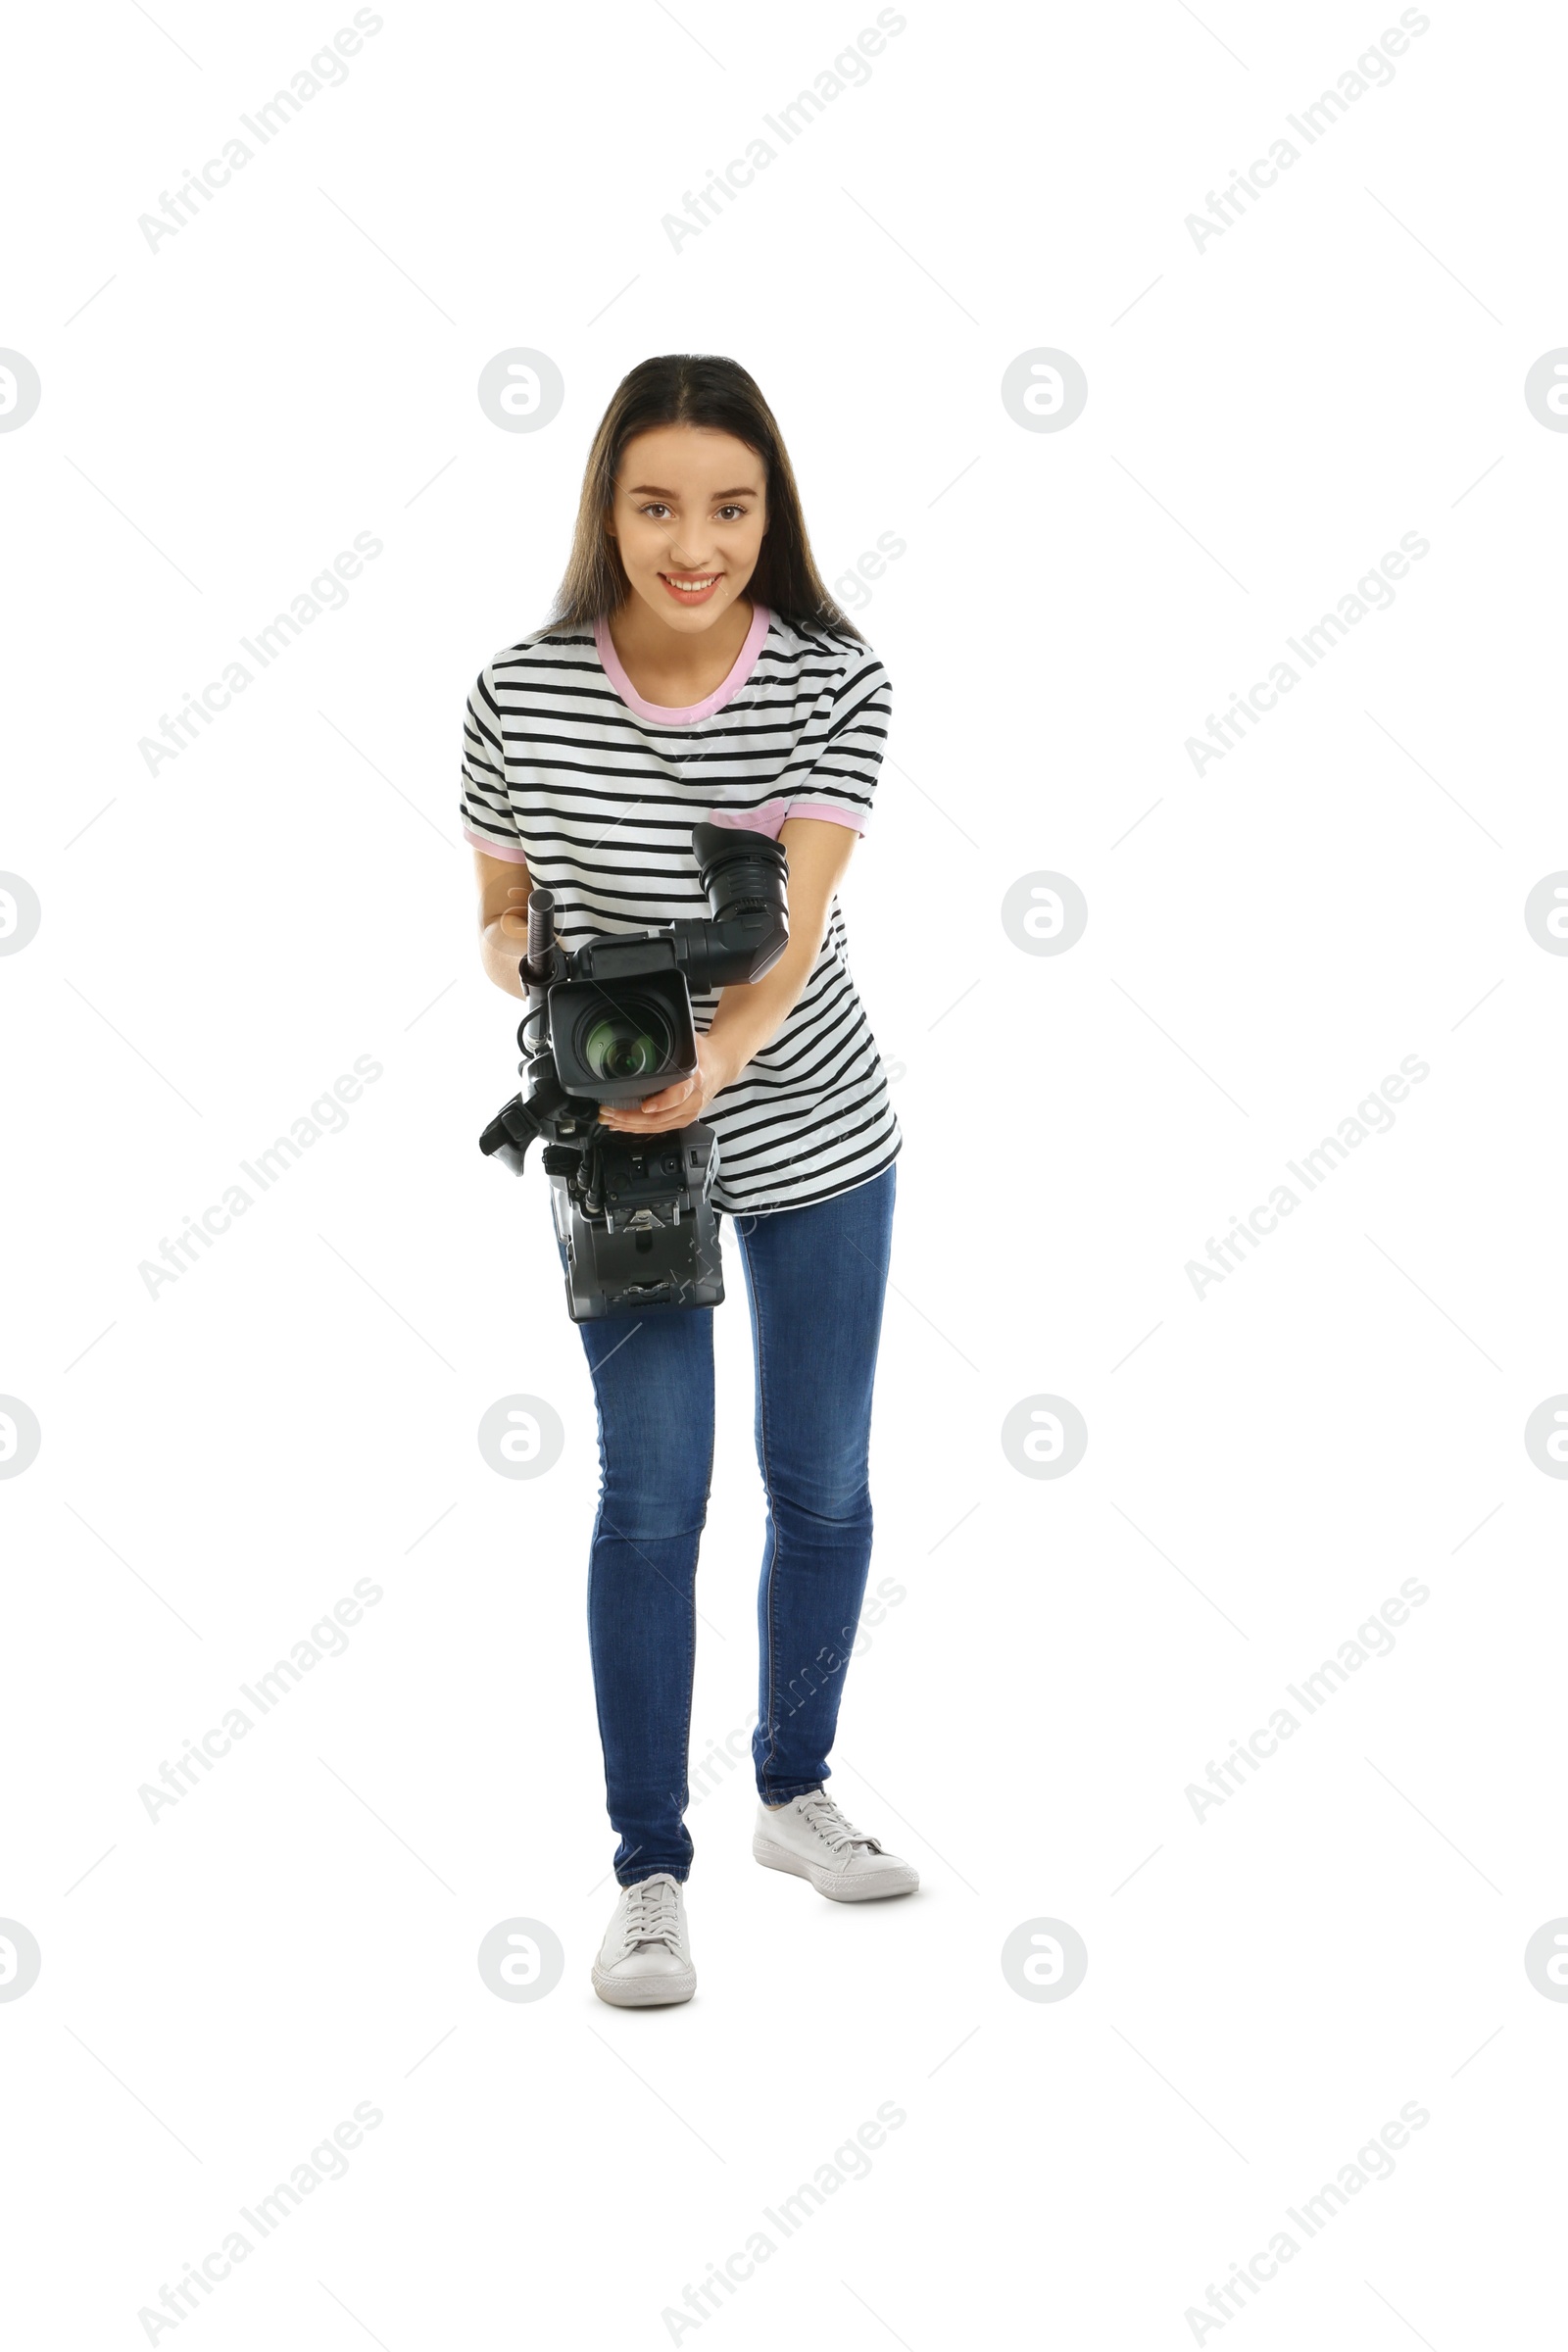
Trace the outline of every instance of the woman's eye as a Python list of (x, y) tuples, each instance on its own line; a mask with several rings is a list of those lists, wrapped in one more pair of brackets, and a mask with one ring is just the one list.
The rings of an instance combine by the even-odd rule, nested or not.
[[(664, 503), (656, 501), (644, 504), (638, 511), (646, 515), (660, 514), (662, 516), (671, 512)], [(742, 518), (747, 511), (743, 506), (728, 504), (716, 511), (718, 517)]]

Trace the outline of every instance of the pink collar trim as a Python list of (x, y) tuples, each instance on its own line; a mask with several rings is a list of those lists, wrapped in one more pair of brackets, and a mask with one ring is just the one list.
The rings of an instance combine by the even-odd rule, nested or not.
[(624, 702), (638, 715), (652, 721), (668, 724), (687, 724), (707, 718), (722, 707), (745, 685), (753, 671), (771, 620), (771, 610), (759, 602), (755, 607), (751, 625), (732, 668), (716, 689), (701, 701), (686, 707), (661, 706), (646, 699), (633, 685), (613, 646), (606, 617), (600, 616), (594, 623), (595, 643), (604, 671)]

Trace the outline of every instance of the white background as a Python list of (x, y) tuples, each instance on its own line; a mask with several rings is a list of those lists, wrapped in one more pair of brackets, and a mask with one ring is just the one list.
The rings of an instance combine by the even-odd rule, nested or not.
[[(1366, 4), (1017, 11), (912, 5), (869, 72), (678, 252), (661, 222), (874, 21), (852, 7), (386, 8), (351, 68), (156, 252), (137, 224), (351, 18), (297, 1), (246, 14), (169, 1), (34, 15), (14, 27), (4, 172), (11, 264), (0, 337), (40, 371), (38, 414), (0, 444), (7, 506), (8, 802), (0, 862), (39, 894), (38, 937), (0, 965), (12, 1142), (1, 1389), (38, 1416), (38, 1459), (1, 1487), (7, 1824), (0, 1910), (38, 1938), (40, 1979), (1, 2014), (15, 2340), (112, 2347), (354, 2108), (383, 2115), (349, 2161), (158, 2343), (864, 2345), (1492, 2345), (1537, 2338), (1561, 2193), (1562, 2008), (1526, 1979), (1526, 1940), (1562, 1912), (1563, 1488), (1526, 1456), (1525, 1417), (1563, 1389), (1563, 961), (1526, 933), (1526, 893), (1566, 863), (1559, 737), (1565, 441), (1526, 409), (1527, 368), (1566, 340), (1560, 222), (1563, 27), (1544, 10), (1437, 7), (1396, 67), (1203, 251), (1184, 225), (1398, 18)], [(645, 2016), (605, 2009), (586, 1973), (614, 1895), (582, 1619), (597, 1469), (591, 1392), (535, 1165), (520, 1185), (479, 1157), (476, 1133), (514, 1085), (514, 1006), (482, 978), (456, 793), (463, 698), (481, 663), (543, 619), (565, 560), (587, 442), (621, 373), (675, 349), (739, 358), (775, 407), (829, 581), (890, 531), (908, 543), (855, 614), (894, 680), (891, 755), (842, 902), (906, 1138), (873, 1441), (877, 1579), (904, 1590), (849, 1674), (832, 1790), (924, 1875), (915, 1900), (847, 1910), (753, 1866), (744, 1770), (693, 1809), (695, 2002)], [(744, 1288), (731, 1245), (693, 1754), (751, 1721), (761, 1526)], [(1409, 531), (1431, 552), (1233, 753), (1197, 775), (1184, 745)], [(137, 1793), (366, 1576), (383, 1592), (348, 1642), (156, 1823)], [(1409, 1054), (1431, 1075), (1239, 1269), (1199, 1298), (1184, 1269)], [(137, 1269), (363, 1054), (384, 1075), (198, 1263), (152, 1298)], [(156, 775), (137, 747), (364, 531), (384, 549), (331, 611)], [(1252, 1779), (1200, 1821), (1186, 1793), (1410, 1577), (1430, 1597)], [(1185, 2316), (1410, 2101), (1430, 2122), (1240, 2313), (1205, 2330)], [(716, 2312), (662, 2318), (887, 2101), (907, 2120)], [(566, 1446), (547, 1478), (497, 1478), (474, 1442), (484, 1409), (520, 1392), (556, 1407)], [(498, 431), (474, 395), (484, 363), (514, 345), (549, 353), (567, 390), (548, 429)], [(1004, 368), (1038, 346), (1077, 358), (1090, 400), (1065, 432), (1023, 431), (1001, 403)], [(1001, 926), (1004, 894), (1036, 870), (1071, 875), (1091, 911), (1069, 954), (1021, 955)], [(479, 1938), (514, 1916), (560, 1936), (566, 1973), (546, 1999), (503, 2002), (479, 1979)], [(1022, 1478), (1001, 1448), (1005, 1413), (1040, 1393), (1077, 1404), (1090, 1445), (1067, 1478)], [(1005, 1936), (1043, 1917), (1083, 1936), (1089, 1974), (1066, 2001), (1021, 1999), (1000, 1966)]]

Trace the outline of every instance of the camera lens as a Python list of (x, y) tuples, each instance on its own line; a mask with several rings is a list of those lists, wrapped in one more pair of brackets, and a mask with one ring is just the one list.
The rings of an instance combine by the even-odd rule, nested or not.
[(587, 1015), (580, 1045), (583, 1061), (594, 1077), (605, 1079), (640, 1078), (656, 1075), (671, 1055), (672, 1042), (668, 1021), (661, 1007), (650, 999), (633, 997), (612, 1004), (607, 1001), (603, 1007)]

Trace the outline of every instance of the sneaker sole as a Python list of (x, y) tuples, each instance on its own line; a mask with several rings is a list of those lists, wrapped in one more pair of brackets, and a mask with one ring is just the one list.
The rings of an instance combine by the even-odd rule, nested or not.
[(916, 1892), (919, 1885), (918, 1873), (910, 1866), (904, 1866), (907, 1875), (890, 1872), (877, 1874), (877, 1879), (853, 1879), (808, 1862), (764, 1837), (760, 1831), (753, 1836), (753, 1858), (765, 1867), (808, 1880), (820, 1894), (834, 1901), (853, 1902), (886, 1898)]
[(598, 1996), (609, 2005), (630, 2008), (663, 2005), (677, 2005), (691, 2000), (696, 1990), (696, 1971), (690, 1968), (681, 1975), (622, 1979), (604, 1973), (595, 1962), (591, 1972), (593, 1986)]

